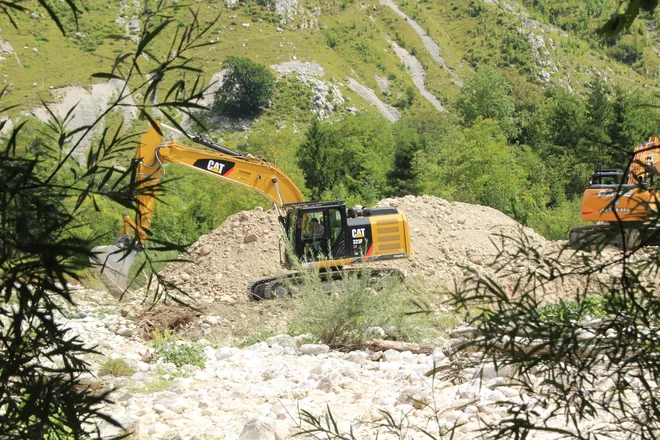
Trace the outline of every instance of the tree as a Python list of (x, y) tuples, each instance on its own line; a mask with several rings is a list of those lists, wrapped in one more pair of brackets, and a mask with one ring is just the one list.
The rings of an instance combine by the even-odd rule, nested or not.
[[(653, 14), (658, 4), (657, 0), (628, 0), (617, 3), (617, 10), (612, 14), (610, 18), (601, 28), (601, 32), (606, 36), (610, 37), (615, 36), (630, 28), (630, 27), (641, 12), (646, 12), (650, 14)], [(620, 10), (622, 5), (627, 4), (627, 6), (621, 14)]]
[(390, 122), (382, 117), (370, 114), (349, 117), (332, 125), (315, 120), (310, 126), (298, 150), (298, 163), (304, 174), (306, 186), (310, 191), (313, 198), (317, 200), (336, 198), (341, 198), (358, 203), (373, 203), (391, 193), (388, 179), (394, 155), (394, 139)]
[[(77, 110), (73, 107), (63, 119), (52, 114), (39, 138), (30, 137), (34, 122), (24, 121), (16, 125), (2, 142), (0, 152), (0, 336), (0, 439), (78, 439), (99, 433), (96, 424), (104, 420), (118, 426), (98, 405), (108, 399), (108, 392), (97, 396), (80, 377), (90, 374), (89, 366), (80, 356), (94, 352), (62, 325), (58, 316), (66, 316), (66, 305), (74, 302), (69, 281), (79, 279), (81, 271), (89, 269), (92, 243), (97, 237), (80, 235), (84, 209), (98, 209), (100, 199), (107, 198), (128, 209), (136, 209), (138, 182), (130, 182), (133, 165), (126, 170), (115, 166), (122, 152), (135, 142), (135, 138), (125, 133), (121, 125), (98, 130), (103, 118), (126, 102), (130, 96), (137, 102), (138, 113), (153, 123), (152, 112), (158, 111), (173, 124), (178, 124), (172, 112), (191, 115), (189, 111), (200, 107), (197, 103), (203, 96), (199, 78), (192, 85), (178, 79), (179, 73), (192, 69), (189, 51), (207, 44), (205, 35), (215, 22), (202, 27), (193, 11), (184, 30), (170, 42), (162, 42), (161, 33), (171, 25), (179, 25), (170, 14), (175, 9), (161, 6), (142, 17), (140, 41), (118, 56), (111, 73), (103, 72), (94, 76), (122, 80), (124, 85), (108, 109), (90, 124), (69, 131), (65, 125)], [(99, 141), (89, 150), (86, 166), (82, 168), (71, 158), (82, 143), (76, 134), (89, 135), (99, 130)], [(148, 99), (166, 83), (175, 84), (161, 92), (170, 98), (166, 104), (154, 104)], [(145, 81), (140, 67), (145, 52), (149, 52), (150, 66), (157, 74)], [(159, 56), (151, 45), (166, 45), (178, 48), (177, 56)], [(161, 249), (175, 249), (165, 243)], [(0, 121), (1, 130), (7, 121)]]
[(479, 117), (497, 120), (502, 130), (509, 140), (513, 140), (518, 136), (520, 129), (514, 116), (515, 110), (515, 105), (512, 95), (512, 86), (508, 80), (491, 67), (480, 67), (475, 75), (466, 82), (457, 99), (456, 106), (466, 123), (471, 124)]
[(261, 112), (264, 107), (268, 106), (275, 89), (276, 79), (273, 73), (265, 66), (252, 61), (248, 58), (229, 56), (225, 62), (225, 73), (222, 84), (215, 94), (214, 108), (216, 112), (231, 116), (252, 116)]
[(610, 87), (601, 78), (594, 78), (588, 85), (589, 93), (586, 104), (587, 116), (587, 123), (585, 130), (588, 140), (594, 145), (594, 149), (598, 156), (599, 161), (603, 160), (602, 152), (606, 144), (610, 142), (609, 134), (611, 130), (610, 127), (614, 120), (614, 111), (611, 99)]
[(332, 155), (333, 142), (330, 128), (319, 120), (315, 119), (309, 127), (305, 135), (305, 138), (298, 148), (298, 165), (303, 171), (305, 179), (305, 185), (310, 191), (313, 200), (320, 200), (324, 192), (333, 186), (335, 181), (334, 176), (336, 167)]

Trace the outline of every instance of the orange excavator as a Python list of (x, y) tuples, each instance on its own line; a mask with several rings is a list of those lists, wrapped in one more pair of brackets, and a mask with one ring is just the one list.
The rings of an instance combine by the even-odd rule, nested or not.
[(607, 243), (626, 249), (634, 249), (643, 244), (657, 244), (659, 234), (656, 223), (658, 211), (658, 195), (655, 181), (660, 170), (660, 140), (656, 137), (651, 137), (648, 142), (644, 142), (637, 146), (627, 173), (620, 169), (604, 169), (596, 171), (592, 177), (590, 186), (584, 193), (582, 201), (582, 220), (586, 222), (596, 222), (596, 224), (572, 229), (569, 235), (569, 242), (574, 245)]
[[(287, 242), (280, 256), (281, 264), (287, 268), (318, 269), (323, 281), (340, 279), (351, 265), (370, 261), (408, 258), (411, 254), (409, 231), (406, 216), (393, 207), (358, 209), (346, 209), (345, 201), (317, 202), (306, 202), (296, 185), (278, 168), (261, 158), (248, 154), (239, 153), (199, 136), (191, 136), (160, 123), (160, 128), (170, 129), (186, 136), (206, 149), (189, 147), (176, 141), (163, 141), (162, 135), (152, 125), (139, 141), (135, 156), (136, 166), (133, 178), (137, 185), (137, 211), (134, 221), (127, 213), (123, 217), (123, 233), (118, 236), (113, 245), (96, 247), (91, 260), (93, 267), (113, 295), (118, 297), (127, 289), (129, 269), (137, 253), (146, 249), (156, 202), (157, 185), (165, 176), (165, 163), (182, 165), (253, 189), (272, 201), (277, 209)], [(249, 291), (254, 299), (266, 299), (288, 295), (288, 286), (301, 279), (301, 272), (294, 272), (281, 277), (271, 277), (253, 281), (249, 285)], [(393, 269), (373, 268), (370, 272), (373, 278), (394, 277), (402, 278), (400, 272)]]

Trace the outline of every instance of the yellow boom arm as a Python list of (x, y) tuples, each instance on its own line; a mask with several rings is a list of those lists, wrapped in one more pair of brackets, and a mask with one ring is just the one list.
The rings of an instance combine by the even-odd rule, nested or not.
[(303, 196), (295, 184), (279, 169), (261, 158), (236, 152), (215, 144), (210, 141), (195, 137), (190, 138), (216, 151), (203, 150), (186, 146), (175, 141), (163, 142), (163, 138), (153, 126), (139, 141), (135, 158), (138, 163), (135, 179), (138, 184), (138, 209), (135, 222), (127, 215), (123, 217), (124, 233), (131, 236), (131, 229), (137, 230), (137, 240), (142, 246), (146, 243), (156, 202), (155, 186), (164, 176), (163, 163), (180, 164), (253, 189), (270, 199), (278, 208), (285, 204), (303, 202)]

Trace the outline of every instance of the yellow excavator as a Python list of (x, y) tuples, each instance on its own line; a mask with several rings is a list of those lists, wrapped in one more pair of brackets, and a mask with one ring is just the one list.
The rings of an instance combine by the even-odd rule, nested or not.
[[(164, 128), (183, 134), (195, 143), (208, 148), (204, 149), (190, 147), (173, 140), (165, 141), (157, 129), (152, 125), (139, 141), (135, 156), (136, 166), (133, 178), (137, 185), (138, 207), (134, 221), (127, 213), (123, 217), (123, 234), (119, 234), (113, 245), (93, 248), (92, 265), (110, 292), (118, 298), (127, 288), (128, 273), (137, 253), (146, 248), (156, 202), (156, 186), (164, 176), (166, 163), (182, 165), (253, 189), (271, 200), (277, 209), (280, 221), (288, 242), (281, 253), (280, 261), (284, 268), (293, 269), (298, 261), (303, 269), (318, 269), (323, 281), (339, 280), (349, 270), (346, 266), (369, 261), (410, 258), (411, 250), (408, 223), (405, 215), (390, 207), (358, 209), (352, 208), (347, 209), (344, 201), (318, 202), (306, 202), (297, 186), (280, 170), (262, 158), (237, 152), (199, 136), (190, 136), (164, 124), (160, 124), (160, 132)], [(254, 299), (266, 299), (288, 295), (288, 286), (301, 279), (301, 272), (295, 272), (281, 277), (271, 277), (252, 281), (249, 285), (249, 292)], [(372, 268), (370, 272), (373, 278), (394, 277), (401, 278), (400, 272), (394, 269)]]
[(586, 222), (594, 222), (595, 224), (572, 229), (569, 234), (569, 242), (574, 245), (612, 244), (620, 248), (634, 249), (643, 244), (658, 244), (658, 228), (656, 224), (659, 204), (655, 180), (660, 169), (660, 140), (656, 137), (651, 137), (649, 141), (639, 144), (633, 152), (633, 159), (627, 173), (620, 169), (601, 169), (593, 174), (590, 187), (585, 190), (582, 201), (582, 220)]

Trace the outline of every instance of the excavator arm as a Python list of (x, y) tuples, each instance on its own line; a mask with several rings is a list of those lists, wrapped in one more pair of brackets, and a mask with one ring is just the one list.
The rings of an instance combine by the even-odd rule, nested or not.
[[(271, 200), (278, 208), (283, 217), (282, 205), (303, 202), (303, 196), (295, 184), (277, 167), (258, 157), (233, 151), (201, 137), (191, 136), (191, 140), (207, 147), (213, 151), (199, 149), (187, 146), (175, 141), (164, 141), (160, 134), (152, 125), (138, 143), (135, 158), (137, 164), (134, 178), (137, 183), (137, 212), (134, 220), (127, 214), (123, 216), (123, 234), (117, 238), (114, 245), (97, 247), (93, 249), (92, 265), (113, 295), (118, 297), (125, 291), (127, 284), (128, 272), (137, 252), (146, 246), (157, 198), (157, 185), (165, 176), (164, 163), (180, 164), (253, 189)], [(132, 231), (136, 232), (135, 244), (132, 238)], [(162, 128), (174, 129), (161, 123)]]
[(280, 209), (284, 204), (303, 202), (304, 198), (295, 184), (280, 170), (269, 162), (255, 156), (236, 152), (216, 144), (211, 141), (195, 136), (190, 139), (215, 151), (203, 150), (187, 146), (175, 141), (163, 142), (162, 137), (153, 126), (139, 141), (135, 158), (138, 164), (135, 178), (138, 183), (138, 211), (134, 222), (128, 215), (124, 216), (124, 233), (129, 236), (132, 229), (137, 230), (137, 240), (141, 245), (145, 245), (150, 227), (156, 202), (156, 191), (152, 190), (163, 178), (165, 173), (164, 164), (169, 163), (183, 165), (201, 172), (207, 173), (231, 182), (246, 186), (260, 193), (269, 199)]

